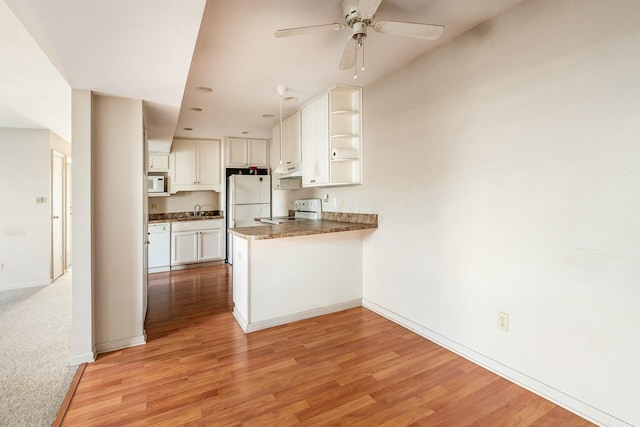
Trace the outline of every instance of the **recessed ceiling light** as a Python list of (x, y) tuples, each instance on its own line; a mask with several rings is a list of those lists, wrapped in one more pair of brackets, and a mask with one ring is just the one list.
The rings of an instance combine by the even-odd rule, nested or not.
[(272, 114), (264, 114), (263, 113), (262, 118), (270, 119), (276, 117)]
[(205, 92), (212, 92), (213, 89), (209, 87), (201, 86), (194, 88), (198, 91)]
[(298, 100), (298, 98), (292, 96), (289, 96), (282, 99), (285, 101), (288, 102), (294, 102)]
[(188, 131), (192, 131), (193, 129), (194, 128), (184, 127), (183, 130)]
[(242, 131), (242, 132), (240, 133), (244, 135), (251, 134), (251, 131)]
[(202, 111), (202, 108), (198, 107), (191, 107), (190, 110), (198, 112)]

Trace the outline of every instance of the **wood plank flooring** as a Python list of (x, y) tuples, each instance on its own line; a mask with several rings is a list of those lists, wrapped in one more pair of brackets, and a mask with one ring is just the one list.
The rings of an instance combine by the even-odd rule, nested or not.
[(93, 363), (87, 365), (62, 424), (66, 426), (178, 426), (339, 426), (441, 426), (586, 426), (592, 424), (366, 309), (358, 308), (244, 335), (232, 316), (231, 271), (227, 265), (150, 275), (149, 308), (146, 325), (148, 344), (102, 355)]

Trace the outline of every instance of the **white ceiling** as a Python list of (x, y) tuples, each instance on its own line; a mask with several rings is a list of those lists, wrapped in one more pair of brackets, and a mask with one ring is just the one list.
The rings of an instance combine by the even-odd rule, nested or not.
[[(278, 114), (278, 96), (274, 87), (280, 84), (289, 87), (286, 96), (297, 96), (298, 102), (285, 103), (285, 115), (334, 84), (353, 84), (364, 87), (393, 70), (402, 67), (430, 49), (446, 42), (482, 22), (500, 13), (521, 0), (383, 0), (375, 20), (401, 20), (445, 25), (445, 32), (437, 42), (379, 34), (370, 30), (365, 43), (366, 69), (357, 80), (353, 80), (353, 70), (339, 71), (338, 66), (350, 29), (285, 38), (275, 38), (272, 33), (277, 29), (337, 22), (342, 24), (340, 0), (150, 0), (5, 0), (66, 82), (73, 88), (144, 100), (145, 118), (152, 149), (168, 149), (172, 136), (199, 138), (218, 138), (226, 136), (242, 136), (245, 130), (248, 137), (269, 138), (277, 118), (265, 119), (262, 114)], [(28, 127), (29, 121), (48, 127), (44, 119), (14, 109), (27, 120), (17, 126)], [(12, 113), (4, 101), (0, 106), (0, 125), (5, 126)], [(199, 85), (213, 88), (211, 93), (196, 91)], [(2, 80), (0, 94), (5, 95), (6, 80)], [(20, 96), (12, 96), (13, 101), (20, 103)], [(203, 108), (200, 112), (192, 111), (191, 107)], [(4, 63), (8, 52), (1, 51)], [(0, 19), (5, 15), (0, 6)]]

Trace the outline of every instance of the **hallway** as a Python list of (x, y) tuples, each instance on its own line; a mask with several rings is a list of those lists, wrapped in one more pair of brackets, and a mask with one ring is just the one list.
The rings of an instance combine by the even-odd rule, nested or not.
[(50, 285), (4, 291), (0, 291), (0, 383), (0, 426), (29, 425), (27, 426), (49, 426), (54, 420), (76, 371), (77, 366), (69, 366), (71, 346), (71, 273), (67, 273)]

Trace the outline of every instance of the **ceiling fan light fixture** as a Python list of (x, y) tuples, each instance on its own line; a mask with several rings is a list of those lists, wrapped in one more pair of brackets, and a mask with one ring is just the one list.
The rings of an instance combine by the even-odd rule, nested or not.
[(276, 37), (292, 36), (327, 31), (337, 31), (349, 26), (352, 30), (352, 34), (347, 40), (339, 66), (339, 70), (346, 70), (355, 67), (353, 79), (358, 79), (357, 63), (358, 53), (362, 50), (362, 64), (361, 71), (365, 71), (364, 60), (364, 40), (367, 35), (367, 28), (371, 27), (375, 31), (379, 33), (429, 40), (437, 40), (444, 31), (444, 26), (439, 25), (399, 21), (375, 21), (377, 12), (383, 0), (342, 0), (341, 4), (342, 14), (346, 24), (328, 24), (282, 29), (275, 32)]

